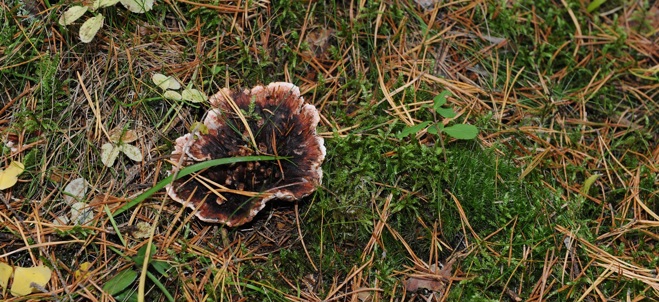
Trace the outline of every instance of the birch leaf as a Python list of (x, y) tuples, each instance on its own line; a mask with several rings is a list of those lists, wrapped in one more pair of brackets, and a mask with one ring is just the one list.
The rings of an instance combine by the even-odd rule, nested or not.
[(153, 6), (154, 0), (120, 0), (121, 3), (130, 11), (136, 13), (143, 13), (151, 10)]
[(89, 207), (86, 203), (80, 202), (76, 202), (71, 205), (71, 210), (70, 214), (71, 218), (71, 222), (76, 225), (84, 225), (88, 223), (93, 220), (94, 213), (91, 207)]
[(64, 194), (64, 200), (68, 203), (66, 204), (71, 204), (72, 202), (81, 200), (87, 192), (87, 181), (83, 178), (78, 178), (71, 181), (65, 188), (63, 192)]
[(166, 90), (163, 95), (166, 99), (175, 100), (182, 100), (182, 96), (178, 92), (170, 90)]
[(32, 293), (34, 289), (31, 285), (31, 283), (34, 283), (41, 287), (45, 287), (46, 284), (50, 281), (51, 275), (51, 271), (48, 267), (42, 266), (35, 267), (28, 267), (30, 268), (17, 267), (15, 268), (14, 277), (12, 284), (11, 290), (11, 294), (15, 296), (24, 296)]
[(138, 138), (137, 132), (134, 130), (127, 130), (123, 135), (122, 139), (121, 137), (121, 142), (128, 143), (130, 143), (136, 141)]
[(155, 73), (152, 77), (152, 81), (163, 90), (171, 89), (173, 90), (177, 90), (181, 88), (180, 84), (177, 80), (172, 77), (159, 73)]
[(147, 222), (138, 222), (136, 225), (136, 229), (132, 234), (134, 238), (141, 239), (149, 238), (150, 236), (150, 232), (151, 226), (152, 225)]
[(63, 26), (69, 25), (71, 24), (81, 17), (88, 9), (86, 6), (73, 6), (68, 9), (60, 16), (59, 21), (58, 23)]
[(4, 190), (13, 186), (17, 183), (18, 179), (18, 175), (20, 175), (24, 170), (24, 166), (21, 162), (12, 161), (6, 168), (5, 170), (0, 170), (0, 190)]
[(195, 103), (205, 102), (208, 98), (204, 93), (196, 89), (190, 88), (186, 88), (186, 89), (182, 91), (182, 99), (188, 101)]
[(120, 151), (118, 147), (111, 143), (107, 143), (102, 146), (101, 159), (102, 163), (107, 167), (112, 167), (114, 163), (114, 162), (118, 156)]
[(141, 162), (143, 158), (140, 149), (135, 146), (127, 144), (122, 144), (119, 148), (123, 153), (131, 159), (137, 162)]
[(128, 130), (124, 131), (123, 127), (117, 127), (109, 131), (109, 137), (112, 142), (116, 143), (125, 142), (123, 143), (128, 143), (133, 142), (138, 139), (138, 136), (135, 130)]
[(2, 287), (2, 296), (4, 296), (4, 293), (7, 288), (9, 281), (10, 278), (13, 272), (13, 267), (5, 263), (1, 262), (0, 263), (0, 287)]
[(118, 0), (95, 0), (92, 6), (92, 9), (95, 10), (99, 8), (107, 7), (115, 5), (120, 1)]
[(75, 279), (80, 279), (89, 277), (89, 270), (92, 266), (92, 263), (88, 262), (83, 262), (85, 263), (80, 264), (78, 270), (75, 271), (74, 274)]
[(63, 216), (58, 216), (57, 218), (53, 220), (53, 225), (60, 226), (64, 226), (69, 224), (70, 222), (70, 218), (69, 220), (68, 216), (62, 215)]
[(103, 15), (98, 15), (91, 18), (84, 22), (80, 28), (79, 35), (80, 39), (83, 43), (87, 43), (91, 42), (94, 37), (101, 27), (102, 27), (104, 19)]

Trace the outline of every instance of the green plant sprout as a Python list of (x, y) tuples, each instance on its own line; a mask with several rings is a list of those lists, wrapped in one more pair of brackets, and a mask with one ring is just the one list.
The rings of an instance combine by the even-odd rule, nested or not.
[(400, 139), (408, 136), (411, 134), (415, 134), (424, 129), (426, 129), (427, 133), (434, 135), (438, 135), (443, 149), (444, 149), (443, 139), (442, 138), (441, 133), (446, 133), (447, 135), (456, 139), (469, 140), (476, 138), (478, 134), (478, 128), (472, 125), (460, 123), (445, 127), (441, 120), (437, 120), (437, 113), (443, 118), (454, 118), (457, 114), (452, 108), (444, 107), (447, 102), (447, 98), (451, 93), (448, 91), (444, 91), (433, 98), (433, 121), (424, 121), (415, 125), (405, 127), (397, 136)]
[[(151, 10), (153, 6), (154, 0), (96, 0), (89, 5), (80, 6), (80, 5), (69, 7), (60, 17), (58, 23), (63, 26), (70, 25), (85, 14), (88, 11), (95, 13), (98, 9), (115, 5), (120, 2), (128, 10), (135, 13), (144, 13)], [(79, 38), (84, 43), (92, 42), (93, 38), (103, 25), (104, 16), (99, 13), (88, 19), (82, 24), (79, 30)]]

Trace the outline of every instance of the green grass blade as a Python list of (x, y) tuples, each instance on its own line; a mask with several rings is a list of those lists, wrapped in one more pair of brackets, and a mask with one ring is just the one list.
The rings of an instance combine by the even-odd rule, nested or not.
[(106, 204), (104, 207), (104, 211), (105, 211), (109, 218), (109, 220), (113, 228), (123, 245), (123, 246), (127, 246), (127, 244), (117, 225), (115, 220), (110, 211), (109, 207)]
[(267, 156), (246, 156), (244, 157), (236, 157), (216, 159), (202, 162), (183, 168), (176, 175), (176, 179), (174, 179), (174, 175), (171, 175), (158, 182), (155, 186), (141, 194), (123, 206), (113, 214), (113, 218), (137, 205), (165, 187), (168, 184), (176, 180), (201, 170), (220, 165), (230, 164), (242, 162), (257, 161), (263, 161), (281, 159), (281, 157)]

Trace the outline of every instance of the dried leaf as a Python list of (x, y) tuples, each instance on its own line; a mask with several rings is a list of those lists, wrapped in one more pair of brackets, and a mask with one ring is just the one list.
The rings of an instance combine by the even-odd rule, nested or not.
[(130, 143), (136, 141), (138, 138), (137, 132), (134, 130), (129, 130), (123, 131), (125, 130), (121, 127), (117, 127), (109, 131), (109, 136), (111, 141), (118, 144), (119, 143), (123, 142), (124, 143)]
[(140, 149), (135, 146), (127, 144), (122, 144), (119, 148), (123, 153), (131, 159), (137, 162), (141, 162), (143, 159)]
[(373, 300), (371, 298), (371, 292), (369, 291), (365, 288), (360, 288), (358, 293), (357, 294), (358, 299), (363, 302), (369, 301)]
[(77, 202), (71, 205), (70, 217), (71, 215), (70, 221), (77, 225), (84, 225), (92, 221), (94, 214), (93, 209), (85, 203), (81, 202)]
[(130, 11), (136, 13), (143, 13), (151, 10), (153, 6), (154, 0), (120, 0), (121, 3)]
[(421, 6), (422, 9), (426, 11), (431, 9), (434, 7), (435, 3), (440, 2), (437, 0), (414, 0), (414, 2), (420, 6)]
[(18, 179), (18, 175), (20, 175), (24, 170), (24, 166), (21, 162), (12, 161), (6, 168), (5, 170), (0, 170), (0, 190), (4, 190), (13, 186), (17, 183)]
[(54, 221), (53, 219), (53, 224), (56, 226), (61, 226), (68, 225), (70, 221), (71, 220), (67, 217), (69, 216), (61, 215), (63, 216), (58, 216)]
[(166, 99), (175, 100), (182, 100), (182, 95), (176, 91), (168, 90), (169, 91), (165, 91), (163, 95)]
[(150, 236), (150, 232), (151, 226), (148, 222), (138, 222), (136, 225), (136, 229), (132, 234), (134, 238), (141, 239), (147, 238)]
[(139, 136), (135, 130), (127, 130), (124, 134), (121, 140), (121, 142), (125, 143), (129, 143), (133, 142), (137, 140)]
[(118, 0), (95, 0), (92, 6), (92, 9), (95, 10), (99, 8), (107, 7), (115, 5), (120, 1)]
[(19, 267), (15, 267), (14, 277), (11, 288), (11, 294), (15, 296), (24, 296), (32, 293), (34, 289), (31, 284), (34, 283), (40, 287), (44, 287), (50, 281), (51, 275), (51, 270), (47, 267), (41, 266), (27, 268)]
[(434, 292), (442, 292), (446, 289), (446, 285), (452, 276), (452, 268), (456, 260), (455, 258), (451, 258), (438, 272), (437, 266), (433, 265), (429, 268), (429, 272), (424, 275), (418, 275), (412, 276), (405, 281), (405, 287), (408, 292), (413, 292), (424, 289)]
[(64, 194), (64, 199), (69, 205), (75, 201), (79, 201), (84, 197), (87, 192), (87, 181), (83, 178), (76, 178), (70, 182), (65, 188), (63, 192)]
[(63, 26), (65, 26), (71, 24), (81, 17), (89, 9), (85, 6), (72, 6), (60, 16), (59, 21), (58, 23)]
[(177, 80), (172, 77), (159, 73), (155, 73), (152, 77), (152, 81), (163, 90), (167, 90), (169, 89), (173, 90), (177, 90), (181, 88), (180, 84)]
[(102, 163), (106, 166), (108, 167), (112, 167), (114, 163), (114, 162), (118, 156), (120, 151), (119, 147), (111, 143), (107, 143), (102, 146), (101, 159)]
[(198, 103), (207, 101), (208, 97), (202, 92), (196, 89), (190, 88), (185, 88), (187, 89), (183, 90), (181, 95), (183, 100), (189, 101), (194, 103)]
[(91, 18), (84, 22), (79, 31), (79, 35), (80, 39), (83, 43), (87, 43), (91, 42), (93, 38), (99, 30), (103, 25), (104, 18), (101, 14)]
[(437, 280), (418, 277), (410, 277), (405, 283), (407, 292), (415, 292), (421, 289), (426, 289), (433, 292), (437, 292), (441, 291), (443, 287), (443, 283)]

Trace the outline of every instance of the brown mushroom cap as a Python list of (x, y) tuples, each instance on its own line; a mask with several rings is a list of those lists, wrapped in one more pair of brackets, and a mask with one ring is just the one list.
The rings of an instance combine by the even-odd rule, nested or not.
[[(171, 198), (195, 210), (198, 218), (206, 222), (223, 223), (229, 226), (238, 226), (248, 222), (273, 198), (291, 201), (307, 196), (321, 184), (322, 174), (321, 165), (325, 156), (324, 140), (315, 133), (320, 118), (317, 110), (313, 105), (305, 104), (298, 87), (290, 83), (278, 82), (242, 91), (234, 92), (225, 88), (210, 98), (211, 108), (204, 122), (208, 130), (207, 134), (189, 133), (177, 139), (175, 149), (172, 153), (172, 161), (184, 167), (202, 161), (221, 158), (256, 155), (271, 155), (289, 157), (285, 160), (246, 162), (216, 166), (203, 171), (196, 175), (182, 178), (165, 187)], [(231, 99), (240, 109), (245, 121), (240, 118), (231, 105)], [(174, 164), (171, 174), (181, 169)], [(244, 122), (250, 127), (248, 132)]]

